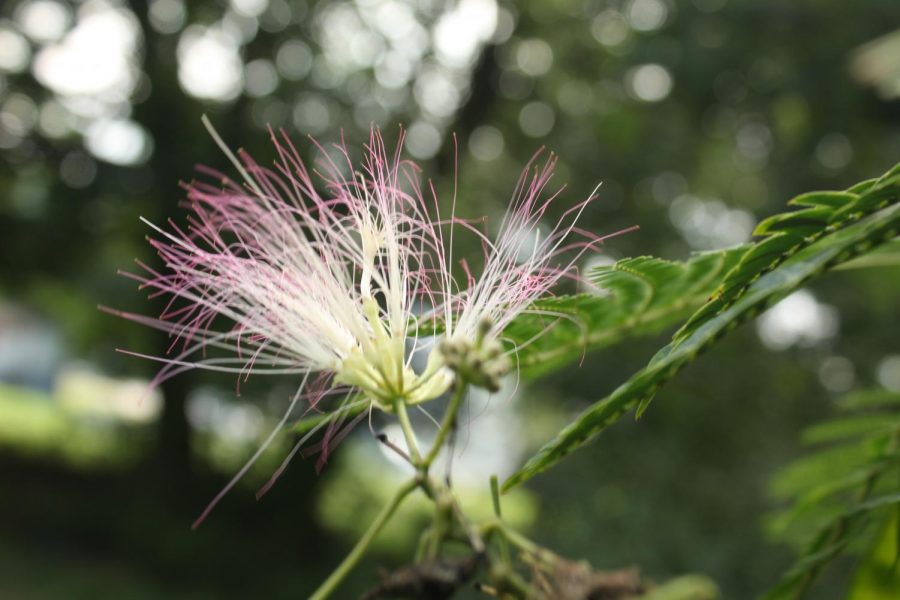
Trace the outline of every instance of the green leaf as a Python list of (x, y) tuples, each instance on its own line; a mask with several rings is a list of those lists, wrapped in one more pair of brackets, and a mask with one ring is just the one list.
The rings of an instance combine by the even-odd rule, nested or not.
[(891, 506), (900, 503), (900, 492), (895, 492), (897, 493), (886, 494), (860, 503), (848, 511), (848, 515), (853, 515), (860, 514), (887, 506)]
[[(768, 218), (759, 223), (753, 233), (757, 236), (771, 235), (777, 233), (788, 233), (789, 237), (811, 235), (816, 233), (828, 225), (829, 219), (834, 212), (833, 207), (821, 207), (809, 208), (789, 213), (778, 214)], [(856, 197), (850, 194), (845, 194), (851, 197)]]
[(862, 443), (846, 446), (830, 447), (799, 458), (781, 469), (770, 481), (770, 490), (774, 498), (787, 499), (799, 495), (821, 483), (833, 483), (844, 477), (848, 477), (864, 469), (873, 458), (872, 454)]
[(848, 594), (848, 600), (896, 600), (897, 592), (900, 588), (900, 571), (897, 567), (898, 546), (900, 531), (900, 512), (895, 512), (893, 518), (887, 521), (871, 550), (860, 564)]
[(900, 266), (900, 240), (896, 239), (892, 241), (884, 244), (875, 250), (839, 266), (837, 270), (849, 270)]
[(823, 567), (846, 549), (867, 527), (872, 522), (874, 510), (896, 505), (900, 500), (900, 492), (884, 495), (859, 503), (845, 511), (827, 527), (823, 529), (801, 558), (784, 576), (780, 582), (764, 596), (762, 600), (798, 599), (804, 595)]
[(802, 597), (812, 585), (819, 573), (832, 558), (851, 549), (858, 550), (873, 530), (867, 525), (883, 518), (886, 507), (900, 507), (900, 480), (893, 476), (900, 462), (900, 405), (896, 401), (900, 394), (882, 391), (866, 391), (848, 396), (836, 405), (846, 415), (809, 428), (805, 433), (806, 441), (816, 443), (841, 441), (801, 458), (784, 468), (772, 479), (770, 486), (776, 496), (795, 498), (792, 505), (769, 521), (778, 528), (770, 528), (782, 540), (793, 537), (793, 530), (805, 531), (808, 540), (810, 530), (819, 532), (806, 545), (795, 564), (766, 597), (771, 600)]
[[(878, 180), (874, 179), (864, 182), (845, 192), (833, 191), (820, 191), (805, 193), (798, 196), (789, 201), (787, 205), (807, 206), (811, 207), (822, 206), (834, 208), (839, 208), (855, 200), (858, 194), (869, 187)], [(860, 189), (862, 190), (854, 191), (857, 186), (865, 186)]]
[(699, 310), (675, 336), (672, 343), (660, 351), (647, 366), (605, 398), (590, 406), (505, 482), (502, 489), (509, 490), (552, 466), (596, 436), (630, 409), (642, 404), (644, 409), (657, 389), (727, 333), (824, 272), (897, 236), (900, 226), (900, 186), (896, 178), (888, 178), (885, 185), (882, 178), (868, 188), (864, 195), (844, 206), (857, 205), (860, 213), (873, 204), (862, 199), (875, 194), (882, 198), (876, 205), (883, 207), (861, 218), (848, 216), (839, 226), (829, 226), (810, 243), (807, 236), (788, 248), (783, 241), (770, 241), (793, 237), (786, 232), (766, 239), (752, 247), (728, 275), (718, 294)]
[(640, 600), (717, 600), (721, 597), (718, 589), (714, 582), (706, 577), (695, 575), (686, 575), (668, 581), (655, 587), (645, 594), (640, 596)]
[(877, 389), (875, 390), (866, 390), (853, 393), (843, 397), (839, 400), (838, 405), (842, 410), (850, 410), (867, 408), (900, 407), (900, 392), (891, 391), (883, 389)]
[[(699, 327), (722, 312), (739, 299), (750, 285), (761, 276), (776, 268), (795, 254), (823, 237), (847, 227), (868, 215), (885, 208), (897, 202), (900, 185), (900, 169), (898, 165), (879, 179), (862, 183), (844, 192), (811, 192), (794, 198), (787, 204), (808, 207), (797, 211), (775, 215), (764, 220), (758, 226), (753, 234), (765, 237), (753, 246), (727, 275), (709, 303), (691, 317), (688, 321), (673, 337), (676, 342), (684, 340)], [(862, 254), (868, 249), (862, 248), (855, 254)], [(896, 232), (887, 238), (896, 237)]]
[(585, 353), (616, 343), (625, 337), (652, 334), (683, 319), (705, 302), (720, 280), (740, 259), (746, 250), (746, 246), (719, 251), (696, 254), (686, 262), (676, 262), (647, 257), (623, 259), (610, 266), (597, 267), (589, 275), (590, 281), (609, 294), (604, 296), (581, 294), (536, 301), (528, 313), (519, 317), (504, 330), (504, 337), (517, 348), (518, 367), (524, 376), (535, 377), (582, 359)]
[(888, 416), (881, 414), (855, 416), (836, 419), (815, 425), (805, 430), (802, 435), (802, 440), (806, 443), (810, 444), (839, 441), (845, 439), (900, 428), (900, 415)]
[(811, 581), (816, 571), (821, 568), (844, 550), (849, 542), (846, 538), (838, 542), (824, 547), (815, 552), (808, 554), (792, 568), (778, 584), (763, 596), (763, 600), (795, 600), (800, 597), (797, 591), (798, 587), (807, 585), (806, 580)]

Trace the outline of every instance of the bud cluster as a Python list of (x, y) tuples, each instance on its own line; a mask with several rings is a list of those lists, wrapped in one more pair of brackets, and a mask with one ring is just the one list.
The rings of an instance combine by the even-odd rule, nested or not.
[(509, 359), (504, 352), (501, 342), (491, 335), (492, 324), (490, 320), (484, 319), (479, 324), (478, 331), (474, 341), (464, 338), (445, 339), (440, 342), (439, 348), (446, 366), (457, 373), (460, 378), (473, 385), (484, 388), (491, 392), (499, 391), (502, 377), (509, 373), (512, 365)]

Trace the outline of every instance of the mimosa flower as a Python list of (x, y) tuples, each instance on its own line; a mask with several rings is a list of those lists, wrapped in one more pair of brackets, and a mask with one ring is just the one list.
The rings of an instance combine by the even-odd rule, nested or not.
[[(540, 224), (557, 193), (541, 199), (556, 162), (552, 155), (541, 168), (526, 167), (494, 243), (470, 224), (455, 217), (455, 200), (450, 219), (441, 221), (436, 197), (430, 209), (420, 188), (416, 164), (401, 160), (402, 132), (395, 153), (389, 154), (378, 130), (372, 130), (362, 163), (355, 167), (344, 145), (336, 145), (332, 154), (316, 144), (322, 160), (310, 172), (285, 134), (271, 135), (278, 157), (271, 169), (257, 164), (244, 152), (233, 155), (210, 126), (210, 132), (243, 178), (239, 183), (211, 169), (200, 169), (215, 183), (193, 182), (186, 186), (190, 214), (184, 227), (170, 220), (166, 228), (147, 223), (158, 235), (149, 241), (166, 267), (161, 272), (139, 262), (144, 274), (128, 274), (152, 295), (170, 298), (159, 318), (116, 312), (122, 316), (167, 332), (173, 340), (166, 357), (143, 356), (165, 363), (153, 384), (193, 368), (238, 374), (238, 382), (253, 374), (295, 375), (302, 380), (286, 414), (255, 455), (201, 515), (198, 523), (259, 457), (303, 399), (316, 412), (326, 394), (343, 398), (314, 431), (327, 426), (324, 441), (316, 447), (325, 455), (359, 420), (343, 426), (350, 409), (379, 409), (391, 414), (398, 404), (417, 405), (441, 396), (459, 375), (469, 383), (496, 390), (510, 363), (506, 356), (517, 349), (502, 346), (502, 330), (564, 276), (573, 275), (576, 258), (601, 239), (576, 229), (575, 223), (594, 195), (566, 211), (553, 229), (544, 234)], [(454, 226), (477, 232), (485, 249), (485, 265), (476, 277), (463, 261), (466, 285), (459, 285), (451, 273)], [(416, 372), (410, 364), (420, 335), (431, 336), (439, 329), (419, 331), (434, 316), (444, 341), (433, 346), (423, 372)], [(418, 318), (413, 308), (422, 304), (434, 307), (427, 320)], [(569, 242), (572, 233), (585, 234), (587, 241)], [(291, 457), (309, 437), (305, 436), (291, 453)]]
[(536, 165), (539, 151), (528, 164), (519, 179), (512, 199), (494, 241), (473, 227), (466, 226), (480, 237), (485, 250), (484, 267), (479, 275), (473, 275), (466, 265), (467, 287), (453, 300), (454, 310), (446, 310), (446, 339), (442, 346), (446, 361), (456, 370), (466, 371), (468, 377), (478, 379), (481, 386), (493, 391), (499, 388), (499, 380), (511, 367), (508, 357), (522, 348), (508, 343), (504, 351), (496, 339), (515, 318), (526, 312), (537, 312), (530, 306), (564, 278), (578, 279), (576, 265), (584, 252), (595, 248), (607, 238), (594, 235), (576, 226), (578, 219), (589, 204), (597, 198), (596, 191), (582, 201), (567, 209), (549, 231), (543, 229), (545, 214), (562, 189), (545, 197), (544, 192), (552, 176), (557, 160), (553, 154), (541, 165)]
[[(274, 170), (260, 166), (244, 153), (232, 160), (245, 180), (243, 186), (214, 171), (203, 169), (222, 185), (194, 182), (187, 186), (191, 214), (185, 229), (170, 221), (168, 230), (148, 223), (161, 237), (149, 240), (167, 267), (163, 273), (141, 263), (147, 275), (130, 275), (145, 288), (172, 298), (159, 319), (124, 315), (172, 334), (174, 340), (170, 351), (180, 348), (176, 356), (156, 358), (167, 364), (156, 377), (156, 383), (190, 368), (248, 374), (330, 374), (335, 385), (354, 387), (378, 408), (389, 411), (396, 400), (415, 405), (441, 395), (452, 379), (435, 358), (420, 375), (412, 370), (406, 347), (414, 317), (412, 309), (427, 282), (435, 239), (428, 239), (421, 197), (407, 191), (414, 166), (388, 154), (379, 133), (373, 130), (361, 170), (357, 171), (343, 147), (337, 147), (347, 174), (320, 148), (325, 159), (318, 174), (324, 193), (318, 193), (313, 179), (288, 138), (272, 136), (278, 155)], [(228, 356), (207, 357), (210, 349), (227, 349)], [(230, 327), (221, 329), (222, 317)]]
[(321, 449), (325, 457), (330, 439), (336, 444), (347, 432), (338, 430), (347, 412), (361, 403), (390, 412), (397, 401), (412, 406), (440, 396), (452, 384), (452, 373), (444, 367), (438, 352), (433, 352), (423, 373), (413, 372), (407, 340), (415, 340), (413, 307), (420, 298), (431, 293), (427, 288), (436, 241), (432, 224), (423, 222), (426, 214), (416, 180), (415, 165), (400, 160), (399, 151), (390, 157), (379, 133), (373, 129), (363, 163), (356, 169), (343, 146), (336, 146), (338, 158), (332, 158), (319, 146), (323, 160), (312, 176), (285, 135), (271, 135), (279, 158), (272, 169), (260, 166), (242, 151), (238, 160), (212, 132), (243, 178), (242, 185), (211, 169), (201, 169), (217, 183), (193, 182), (186, 186), (191, 214), (184, 228), (170, 220), (168, 229), (146, 222), (159, 236), (149, 241), (164, 262), (164, 272), (138, 262), (146, 274), (127, 274), (155, 296), (169, 296), (167, 307), (157, 319), (113, 310), (121, 316), (168, 332), (173, 340), (167, 356), (138, 355), (166, 363), (154, 380), (154, 385), (182, 372), (197, 369), (236, 373), (241, 381), (251, 374), (298, 375), (302, 381), (284, 417), (256, 454), (205, 511), (200, 520), (258, 458), (302, 399), (314, 410), (325, 394), (342, 394), (347, 403), (321, 424), (328, 427)]

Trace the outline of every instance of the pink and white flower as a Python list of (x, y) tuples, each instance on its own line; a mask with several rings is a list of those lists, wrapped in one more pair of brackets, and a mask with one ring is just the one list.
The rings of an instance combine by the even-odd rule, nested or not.
[[(168, 304), (158, 318), (118, 312), (121, 316), (163, 330), (173, 338), (167, 356), (144, 356), (164, 363), (154, 384), (192, 368), (234, 373), (240, 381), (252, 374), (296, 375), (301, 382), (286, 414), (255, 456), (223, 492), (227, 491), (269, 444), (301, 400), (313, 411), (323, 410), (321, 401), (327, 394), (343, 399), (328, 425), (323, 451), (347, 432), (339, 429), (350, 408), (370, 407), (392, 413), (397, 402), (415, 406), (441, 396), (452, 384), (459, 365), (447, 355), (447, 344), (433, 344), (425, 370), (416, 372), (410, 363), (420, 336), (438, 331), (420, 331), (426, 321), (439, 321), (444, 340), (480, 348), (489, 332), (492, 356), (515, 351), (495, 342), (506, 326), (563, 277), (573, 276), (576, 258), (601, 240), (576, 228), (576, 221), (595, 194), (569, 209), (546, 235), (541, 228), (546, 211), (559, 192), (542, 199), (556, 162), (553, 155), (539, 168), (528, 163), (495, 240), (454, 215), (442, 221), (435, 194), (426, 202), (418, 181), (418, 166), (401, 159), (402, 133), (395, 152), (389, 153), (378, 130), (372, 130), (362, 163), (355, 167), (344, 145), (336, 145), (331, 153), (316, 144), (322, 160), (310, 172), (285, 133), (271, 134), (278, 160), (266, 168), (241, 151), (235, 157), (210, 127), (210, 131), (242, 177), (239, 183), (211, 169), (201, 170), (213, 183), (193, 182), (185, 187), (191, 214), (183, 227), (171, 221), (166, 229), (146, 222), (158, 236), (150, 240), (165, 266), (161, 271), (139, 262), (144, 273), (128, 274), (153, 296), (168, 297)], [(454, 229), (460, 227), (480, 237), (486, 260), (477, 275), (462, 261), (463, 285), (452, 275)], [(425, 304), (434, 307), (425, 318), (417, 318), (415, 307)], [(572, 243), (573, 233), (585, 239)]]
[(583, 253), (596, 247), (605, 239), (576, 227), (577, 221), (587, 206), (596, 199), (596, 188), (590, 196), (566, 210), (549, 232), (542, 228), (547, 210), (560, 193), (561, 189), (544, 198), (544, 192), (552, 176), (557, 160), (553, 154), (541, 165), (537, 164), (539, 151), (528, 164), (519, 179), (509, 207), (493, 240), (473, 227), (467, 227), (479, 236), (485, 249), (484, 268), (476, 277), (466, 266), (467, 286), (454, 300), (456, 310), (446, 311), (447, 338), (475, 340), (488, 323), (492, 332), (500, 333), (519, 315), (528, 311), (531, 304), (550, 290), (563, 278), (577, 278), (576, 265)]
[[(214, 171), (203, 169), (222, 185), (194, 182), (187, 186), (191, 213), (186, 228), (169, 221), (169, 230), (147, 223), (160, 237), (149, 240), (166, 265), (163, 273), (139, 262), (146, 274), (129, 274), (145, 289), (172, 297), (165, 311), (156, 319), (129, 314), (123, 315), (172, 334), (172, 356), (155, 358), (166, 364), (155, 379), (156, 383), (190, 368), (248, 374), (325, 374), (334, 384), (358, 388), (377, 406), (388, 411), (396, 398), (413, 405), (438, 396), (448, 388), (451, 377), (434, 358), (424, 373), (413, 373), (406, 348), (416, 300), (425, 293), (435, 240), (430, 239), (421, 198), (403, 189), (415, 166), (388, 155), (380, 135), (373, 130), (364, 162), (357, 173), (345, 150), (339, 146), (341, 165), (328, 158), (318, 172), (322, 194), (288, 138), (272, 136), (279, 157), (273, 169), (260, 166), (244, 153), (232, 158), (244, 181), (243, 186)], [(229, 351), (225, 356), (207, 356), (214, 349)]]

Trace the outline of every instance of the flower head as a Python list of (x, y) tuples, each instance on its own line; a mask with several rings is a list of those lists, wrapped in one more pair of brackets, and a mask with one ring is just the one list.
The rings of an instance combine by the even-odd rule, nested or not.
[(550, 230), (543, 229), (546, 211), (562, 190), (545, 197), (544, 192), (555, 170), (556, 158), (552, 153), (543, 164), (537, 164), (540, 151), (533, 156), (521, 175), (509, 206), (493, 239), (460, 221), (480, 237), (484, 248), (484, 265), (480, 274), (475, 276), (465, 264), (466, 287), (452, 300), (456, 310), (447, 311), (446, 340), (442, 347), (448, 363), (455, 370), (464, 370), (482, 381), (482, 386), (492, 390), (499, 387), (499, 379), (510, 369), (510, 361), (505, 358), (521, 349), (511, 346), (502, 352), (496, 338), (520, 314), (531, 311), (531, 304), (566, 277), (577, 278), (576, 265), (583, 253), (597, 246), (606, 238), (594, 235), (576, 226), (577, 221), (586, 207), (596, 198), (596, 190), (587, 198), (566, 210)]
[[(423, 374), (414, 373), (406, 348), (415, 300), (423, 293), (433, 240), (425, 239), (421, 198), (404, 190), (412, 167), (397, 156), (389, 157), (379, 133), (373, 130), (364, 161), (358, 171), (341, 145), (336, 159), (326, 156), (316, 182), (285, 135), (272, 137), (279, 157), (273, 169), (260, 166), (244, 153), (232, 159), (245, 180), (243, 186), (211, 170), (206, 170), (218, 183), (194, 182), (187, 186), (191, 215), (184, 229), (171, 222), (168, 230), (149, 224), (160, 236), (150, 241), (167, 267), (163, 273), (141, 264), (147, 275), (133, 275), (143, 287), (172, 297), (166, 310), (156, 319), (130, 316), (173, 334), (178, 354), (158, 359), (165, 363), (157, 382), (190, 367), (240, 373), (327, 374), (336, 385), (353, 386), (379, 407), (388, 411), (396, 398), (412, 405), (441, 395), (450, 383), (450, 375), (434, 360)], [(208, 349), (226, 349), (229, 355), (208, 357)]]
[[(278, 156), (272, 168), (260, 165), (245, 153), (232, 154), (210, 126), (210, 132), (243, 178), (239, 183), (211, 169), (201, 169), (213, 181), (186, 185), (190, 215), (186, 225), (151, 226), (158, 236), (150, 240), (166, 268), (161, 271), (139, 262), (144, 274), (129, 274), (144, 288), (170, 299), (158, 318), (119, 312), (121, 316), (167, 331), (173, 339), (168, 355), (153, 358), (164, 363), (154, 383), (194, 368), (237, 373), (240, 381), (251, 374), (295, 374), (302, 381), (284, 417), (256, 454), (206, 510), (200, 520), (252, 464), (277, 433), (302, 398), (314, 410), (328, 393), (343, 398), (344, 404), (322, 423), (328, 427), (320, 449), (325, 457), (330, 443), (339, 441), (350, 428), (341, 428), (350, 403), (391, 412), (399, 405), (420, 404), (444, 394), (457, 378), (495, 391), (510, 366), (508, 355), (517, 349), (503, 346), (502, 330), (561, 278), (572, 274), (576, 258), (600, 239), (575, 228), (575, 222), (594, 195), (573, 207), (546, 233), (541, 227), (548, 207), (558, 193), (542, 199), (556, 161), (552, 155), (541, 167), (526, 167), (495, 240), (455, 216), (442, 221), (434, 193), (432, 207), (423, 198), (416, 165), (401, 159), (402, 133), (395, 152), (389, 154), (379, 131), (372, 129), (362, 162), (355, 165), (342, 143), (329, 151), (316, 144), (322, 160), (310, 171), (284, 132), (271, 135)], [(486, 252), (484, 266), (476, 274), (461, 260), (465, 283), (459, 285), (453, 274), (453, 230), (460, 226), (478, 235)], [(443, 326), (443, 342), (432, 346), (426, 367), (418, 373), (411, 364), (423, 321), (413, 311), (419, 304), (432, 305), (431, 316)], [(569, 242), (572, 233), (586, 235), (586, 241)]]

